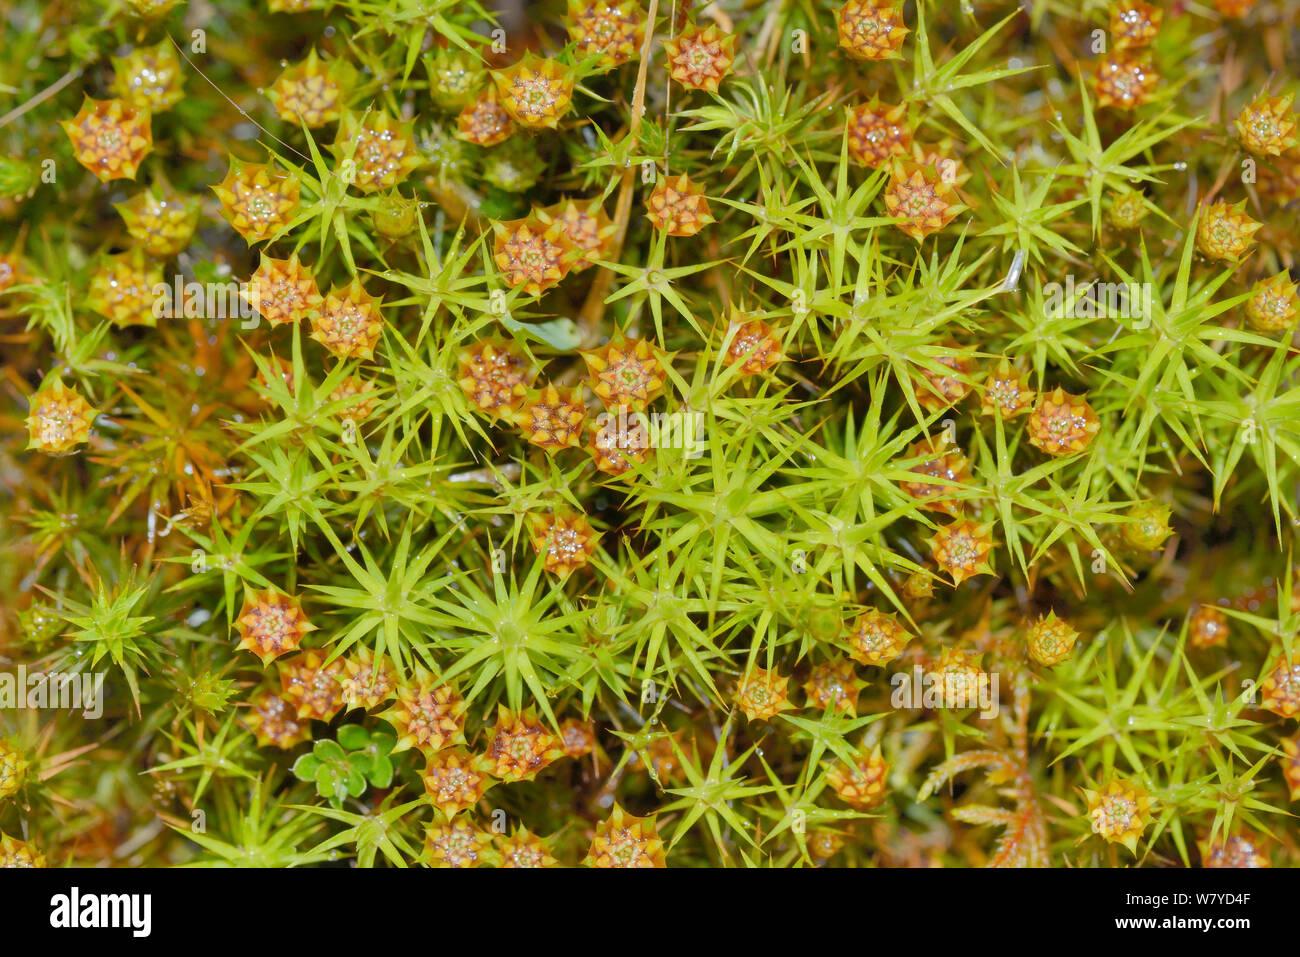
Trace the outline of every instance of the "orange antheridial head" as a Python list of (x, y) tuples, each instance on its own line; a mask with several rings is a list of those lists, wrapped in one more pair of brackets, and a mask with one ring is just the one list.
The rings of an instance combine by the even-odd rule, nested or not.
[(962, 519), (940, 527), (930, 540), (932, 556), (940, 568), (952, 578), (955, 585), (959, 585), (968, 578), (981, 574), (993, 574), (988, 558), (993, 546), (989, 527), (968, 519)]
[(1013, 367), (1009, 360), (1003, 359), (995, 369), (988, 373), (983, 382), (980, 394), (982, 414), (996, 415), (1004, 419), (1010, 419), (1029, 412), (1033, 408), (1036, 392), (1030, 386), (1027, 372)]
[(123, 202), (115, 204), (132, 238), (138, 241), (149, 255), (161, 258), (175, 256), (187, 247), (197, 226), (199, 215), (199, 201), (193, 197), (184, 197), (167, 190), (148, 189)]
[(594, 531), (585, 515), (576, 513), (553, 512), (533, 517), (530, 521), (530, 537), (535, 551), (542, 560), (546, 572), (565, 578), (577, 569), (586, 565), (590, 557), (598, 548), (600, 536)]
[(648, 430), (642, 418), (636, 415), (627, 416), (616, 413), (602, 413), (588, 429), (587, 448), (597, 469), (602, 472), (618, 478), (632, 473), (637, 466), (645, 463), (650, 455), (650, 439)]
[(529, 295), (536, 296), (553, 287), (568, 275), (579, 255), (562, 224), (553, 220), (548, 223), (535, 215), (523, 219), (494, 223), (494, 260), (504, 279), (512, 287), (520, 288)]
[(315, 629), (304, 612), (299, 599), (271, 589), (247, 591), (242, 609), (235, 622), (235, 627), (240, 637), (238, 649), (251, 652), (267, 665), (277, 657), (298, 650), (304, 636)]
[(345, 60), (320, 61), (313, 47), (304, 61), (286, 67), (267, 92), (278, 115), (285, 121), (297, 125), (300, 121), (309, 128), (315, 129), (341, 119), (348, 82), (352, 79), (352, 70)]
[(471, 868), (493, 863), (496, 857), (492, 852), (492, 835), (465, 821), (436, 823), (427, 827), (423, 859), (429, 866), (441, 868)]
[(1225, 645), (1230, 633), (1228, 617), (1219, 609), (1211, 605), (1199, 604), (1188, 619), (1188, 642), (1195, 648), (1202, 649)]
[(499, 705), (496, 725), (486, 731), (488, 745), (486, 753), (481, 757), (480, 766), (488, 773), (505, 782), (516, 782), (531, 779), (556, 760), (564, 756), (564, 749), (559, 738), (540, 721), (532, 709), (516, 712)]
[(840, 45), (853, 59), (872, 61), (897, 57), (905, 37), (911, 31), (904, 24), (902, 4), (888, 0), (849, 0), (837, 12), (837, 25)]
[(944, 707), (955, 709), (982, 707), (989, 685), (989, 676), (980, 665), (979, 656), (956, 647), (946, 647), (938, 659), (927, 670), (927, 675), (941, 691), (940, 699)]
[(337, 677), (344, 705), (349, 709), (373, 710), (383, 703), (395, 697), (398, 685), (395, 671), (387, 659), (377, 659), (369, 649), (363, 647), (342, 660), (343, 670)]
[(600, 348), (580, 352), (588, 368), (588, 386), (607, 408), (614, 410), (621, 408), (642, 411), (664, 391), (666, 377), (660, 351), (649, 340), (616, 335), (608, 344)]
[(693, 182), (683, 173), (675, 177), (664, 175), (646, 199), (647, 216), (654, 228), (675, 237), (690, 237), (715, 221), (704, 193), (704, 186)]
[(32, 843), (25, 842), (17, 838), (0, 833), (0, 869), (15, 869), (44, 868), (48, 865), (44, 854)]
[(96, 100), (86, 97), (80, 110), (73, 118), (60, 123), (70, 140), (77, 160), (103, 183), (116, 179), (134, 179), (140, 165), (152, 149), (151, 114), (147, 108), (134, 106), (121, 99)]
[(299, 261), (295, 252), (289, 259), (274, 259), (262, 253), (259, 267), (252, 275), (243, 294), (251, 306), (273, 326), (299, 322), (316, 316), (324, 303), (314, 274)]
[(1295, 718), (1300, 715), (1300, 660), (1289, 662), (1283, 656), (1259, 686), (1261, 694), (1261, 707), (1284, 718)]
[(1145, 829), (1151, 823), (1151, 810), (1154, 802), (1148, 791), (1138, 783), (1120, 778), (1113, 778), (1097, 790), (1083, 789), (1092, 832), (1109, 842), (1122, 844), (1132, 853), (1136, 854), (1137, 843)]
[(1245, 307), (1246, 319), (1253, 330), (1268, 334), (1277, 334), (1293, 329), (1300, 314), (1300, 300), (1297, 296), (1297, 284), (1291, 281), (1288, 272), (1282, 271), (1271, 278), (1256, 283)]
[(1197, 228), (1196, 246), (1199, 251), (1209, 259), (1232, 263), (1240, 261), (1254, 245), (1254, 234), (1262, 227), (1262, 223), (1256, 221), (1244, 212), (1246, 200), (1233, 205), (1223, 201), (1218, 201), (1203, 209)]
[(464, 717), (467, 703), (452, 685), (440, 684), (427, 676), (410, 683), (399, 686), (394, 705), (379, 715), (396, 729), (398, 738), (393, 750), (397, 752), (415, 748), (426, 754), (436, 753), (446, 747), (464, 742)]
[(553, 224), (558, 224), (576, 252), (570, 271), (577, 273), (585, 270), (610, 254), (617, 229), (602, 207), (598, 198), (587, 201), (568, 200), (535, 210), (536, 218), (548, 228)]
[(1053, 391), (1042, 395), (1028, 421), (1027, 429), (1029, 442), (1045, 453), (1058, 456), (1075, 454), (1085, 450), (1099, 430), (1101, 424), (1096, 414), (1084, 398), (1066, 393), (1059, 387)]
[(1271, 862), (1258, 837), (1239, 834), (1211, 843), (1208, 838), (1198, 841), (1198, 848), (1201, 854), (1203, 867), (1210, 868), (1254, 869), (1271, 867)]
[(559, 121), (571, 108), (574, 85), (574, 72), (554, 59), (542, 58), (530, 52), (511, 66), (492, 74), (501, 105), (515, 122), (524, 127), (532, 129), (555, 128)]
[(1046, 667), (1053, 667), (1069, 658), (1080, 634), (1066, 622), (1056, 617), (1054, 612), (1050, 612), (1030, 625), (1026, 634), (1026, 642), (1030, 658), (1035, 662)]
[(969, 357), (959, 354), (946, 354), (933, 357), (933, 363), (945, 371), (938, 371), (929, 364), (920, 366), (920, 375), (915, 392), (919, 405), (933, 413), (948, 408), (963, 400), (973, 389), (972, 380), (973, 362)]
[(512, 835), (499, 837), (497, 841), (501, 868), (544, 868), (557, 866), (558, 861), (551, 853), (545, 840), (520, 826)]
[(458, 383), (467, 398), (484, 414), (495, 417), (505, 415), (520, 408), (536, 376), (536, 371), (530, 362), (513, 344), (497, 338), (489, 338), (478, 342), (462, 351), (458, 358)]
[(857, 618), (847, 639), (848, 651), (851, 658), (863, 665), (882, 666), (899, 657), (913, 637), (909, 631), (898, 622), (894, 614), (872, 608), (865, 611)]
[(28, 448), (53, 456), (67, 455), (89, 439), (89, 431), (98, 413), (75, 388), (66, 386), (56, 377), (48, 382), (31, 397), (26, 423), (29, 435)]
[(113, 57), (114, 76), (112, 88), (117, 97), (133, 107), (156, 113), (167, 111), (182, 99), (184, 94), (180, 60), (171, 41), (166, 39), (151, 47), (137, 47), (124, 57)]
[(724, 360), (727, 365), (738, 367), (742, 376), (760, 375), (766, 372), (785, 358), (782, 352), (782, 335), (775, 329), (762, 320), (745, 320), (738, 314), (729, 321), (727, 333), (729, 339)]
[(251, 700), (243, 718), (245, 725), (253, 732), (259, 747), (274, 747), (284, 750), (288, 750), (303, 742), (311, 739), (310, 721), (297, 718), (295, 705), (270, 689), (263, 689)]
[(586, 407), (579, 387), (563, 392), (551, 383), (538, 390), (530, 390), (520, 408), (514, 411), (509, 417), (520, 430), (526, 440), (550, 452), (579, 445), (586, 418)]
[(354, 358), (371, 359), (383, 328), (382, 299), (368, 295), (356, 277), (346, 286), (335, 288), (326, 296), (320, 310), (311, 316), (312, 338), (324, 345), (332, 354), (342, 359)]
[(1164, 14), (1163, 9), (1141, 0), (1122, 0), (1112, 7), (1110, 14), (1110, 34), (1116, 47), (1122, 49), (1129, 49), (1147, 47), (1153, 41), (1158, 33)]
[(345, 403), (342, 407), (331, 412), (341, 421), (351, 421), (354, 425), (365, 421), (374, 410), (377, 402), (377, 389), (374, 383), (353, 375), (348, 375), (329, 393), (328, 404)]
[(906, 481), (899, 484), (906, 493), (920, 500), (924, 507), (955, 515), (961, 504), (952, 497), (957, 485), (967, 483), (971, 476), (969, 460), (958, 446), (947, 442), (941, 437), (921, 439), (908, 448), (905, 459), (923, 459), (910, 467), (909, 471), (935, 481)]
[(713, 23), (703, 28), (693, 23), (663, 42), (667, 68), (672, 79), (688, 89), (701, 90), (716, 93), (721, 82), (731, 70), (735, 57), (735, 36), (722, 31)]
[(883, 196), (887, 213), (896, 220), (895, 225), (908, 236), (918, 241), (948, 226), (965, 207), (960, 201), (953, 182), (934, 166), (920, 164), (910, 159), (894, 159), (890, 171), (891, 178)]
[(578, 758), (594, 753), (597, 745), (595, 727), (592, 721), (575, 718), (569, 718), (562, 723), (560, 730), (561, 745), (567, 757)]
[(637, 0), (623, 0), (617, 3), (606, 0), (569, 0), (567, 8), (566, 29), (579, 57), (598, 56), (600, 65), (607, 70), (638, 58), (644, 43), (645, 27), (645, 14)]
[(211, 187), (221, 202), (223, 215), (235, 230), (250, 244), (269, 239), (288, 225), (299, 206), (300, 196), (300, 184), (297, 178), (268, 164), (243, 163), (232, 158), (228, 173), (221, 183)]
[(872, 169), (879, 169), (894, 157), (907, 155), (913, 144), (911, 129), (906, 106), (881, 103), (878, 96), (854, 108), (846, 108), (846, 122), (849, 155), (858, 163)]
[(1268, 96), (1261, 93), (1237, 115), (1234, 126), (1242, 145), (1250, 152), (1259, 156), (1279, 156), (1297, 146), (1297, 117), (1293, 110), (1294, 94), (1282, 96)]
[(1113, 107), (1124, 110), (1131, 110), (1149, 102), (1161, 78), (1147, 58), (1119, 50), (1100, 59), (1093, 74), (1093, 86), (1099, 107)]
[(459, 812), (474, 807), (494, 782), (477, 765), (476, 759), (463, 749), (455, 748), (436, 752), (430, 756), (422, 778), (430, 803), (439, 810), (450, 820)]
[(750, 721), (769, 720), (783, 711), (794, 707), (788, 697), (788, 677), (780, 674), (776, 669), (769, 670), (754, 666), (738, 682), (735, 693), (735, 703)]
[(281, 683), (282, 697), (297, 707), (296, 715), (299, 719), (330, 720), (341, 710), (344, 704), (340, 680), (345, 671), (342, 660), (327, 661), (327, 653), (317, 649), (310, 649), (300, 655), (278, 665)]
[(479, 147), (490, 147), (502, 143), (516, 131), (516, 125), (510, 114), (501, 104), (495, 90), (490, 88), (481, 92), (474, 100), (464, 107), (458, 116), (456, 137)]
[(824, 711), (828, 710), (837, 715), (855, 716), (859, 696), (866, 684), (858, 677), (852, 661), (841, 658), (836, 658), (813, 667), (806, 682), (802, 686), (807, 698), (807, 707)]
[(653, 817), (641, 818), (628, 814), (616, 803), (607, 820), (596, 824), (593, 840), (584, 863), (596, 868), (666, 868), (665, 847), (658, 834)]
[(338, 172), (348, 184), (367, 194), (393, 189), (423, 163), (409, 124), (397, 120), (386, 113), (372, 110), (362, 114), (344, 113), (332, 150), (339, 164)]
[(841, 761), (835, 763), (825, 771), (826, 780), (832, 790), (841, 801), (859, 810), (870, 810), (882, 804), (887, 795), (889, 765), (883, 758), (879, 744), (871, 752), (862, 752), (851, 766)]
[(155, 293), (156, 287), (165, 285), (161, 265), (155, 261), (146, 259), (141, 249), (134, 248), (125, 252), (103, 257), (91, 277), (86, 302), (90, 309), (106, 317), (117, 327), (155, 326), (157, 322), (156, 309), (161, 301)]

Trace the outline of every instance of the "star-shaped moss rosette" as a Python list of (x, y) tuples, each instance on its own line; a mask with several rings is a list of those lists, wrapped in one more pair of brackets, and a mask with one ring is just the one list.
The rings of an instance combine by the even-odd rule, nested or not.
[(297, 719), (295, 706), (273, 690), (264, 689), (254, 693), (243, 713), (243, 722), (253, 734), (260, 747), (272, 747), (282, 750), (291, 750), (299, 744), (312, 739), (310, 721)]
[(559, 862), (552, 854), (547, 841), (524, 827), (519, 827), (508, 836), (497, 837), (497, 845), (501, 868), (546, 868), (558, 866)]
[(128, 232), (151, 257), (169, 258), (182, 252), (189, 244), (198, 225), (200, 204), (196, 197), (181, 195), (167, 188), (152, 188), (142, 191), (131, 198), (115, 205), (122, 217)]
[(563, 226), (554, 220), (549, 223), (534, 215), (527, 218), (493, 224), (494, 243), (493, 254), (495, 263), (506, 283), (531, 296), (538, 296), (556, 285), (569, 274), (579, 255)]
[(1099, 788), (1082, 790), (1087, 806), (1086, 812), (1093, 832), (1108, 842), (1121, 844), (1133, 854), (1137, 854), (1137, 843), (1152, 820), (1151, 812), (1154, 802), (1148, 790), (1135, 781), (1114, 776)]
[(542, 723), (532, 709), (514, 711), (502, 705), (498, 705), (496, 725), (485, 729), (486, 749), (477, 764), (483, 771), (506, 783), (530, 780), (555, 761), (564, 756), (564, 750), (558, 737)]
[(649, 461), (652, 453), (649, 433), (645, 423), (635, 416), (620, 416), (616, 414), (607, 414), (596, 417), (587, 428), (585, 447), (596, 469), (607, 475), (626, 478), (634, 475), (637, 468)]
[(25, 782), (30, 764), (23, 756), (14, 742), (0, 739), (0, 803), (16, 795)]
[(424, 675), (398, 687), (395, 704), (379, 715), (396, 729), (399, 736), (393, 752), (400, 752), (414, 748), (426, 754), (432, 754), (444, 748), (464, 743), (465, 714), (467, 706), (463, 698), (454, 686), (440, 682), (428, 675)]
[(253, 653), (266, 666), (279, 657), (298, 650), (304, 637), (316, 629), (303, 611), (300, 599), (272, 589), (253, 590), (247, 589), (243, 606), (234, 624), (240, 638), (237, 649)]
[(1164, 10), (1143, 0), (1120, 0), (1111, 7), (1109, 23), (1111, 36), (1116, 47), (1122, 49), (1131, 49), (1147, 47), (1155, 40), (1164, 16)]
[(1100, 429), (1100, 419), (1084, 397), (1071, 395), (1059, 387), (1051, 392), (1042, 394), (1029, 418), (1027, 426), (1028, 441), (1046, 454), (1057, 456), (1077, 454), (1087, 449)]
[(529, 526), (530, 539), (547, 572), (562, 578), (587, 565), (591, 557), (598, 550), (600, 536), (593, 528), (585, 515), (568, 510), (558, 510), (530, 517)]
[(1122, 535), (1125, 543), (1139, 551), (1149, 552), (1161, 547), (1174, 532), (1169, 523), (1173, 507), (1161, 502), (1149, 501), (1139, 503), (1129, 510), (1128, 517), (1129, 521), (1123, 526)]
[(356, 277), (345, 286), (337, 287), (325, 296), (323, 304), (311, 317), (311, 338), (322, 344), (333, 355), (341, 359), (372, 359), (384, 327), (382, 310), (383, 300), (367, 293)]
[(26, 422), (29, 437), (28, 448), (53, 456), (67, 455), (89, 440), (89, 434), (98, 413), (74, 387), (65, 386), (60, 378), (54, 377), (45, 383), (29, 400), (29, 412)]
[(1202, 866), (1209, 869), (1219, 868), (1246, 869), (1272, 867), (1266, 848), (1265, 842), (1257, 836), (1249, 836), (1239, 834), (1211, 841), (1208, 836), (1196, 842), (1202, 861)]
[(1230, 625), (1227, 615), (1221, 610), (1211, 605), (1199, 604), (1193, 611), (1187, 621), (1188, 644), (1193, 648), (1204, 649), (1226, 645), (1230, 632)]
[(462, 350), (458, 358), (457, 382), (464, 394), (479, 411), (491, 417), (505, 416), (521, 407), (536, 377), (536, 370), (530, 361), (511, 343), (499, 338), (487, 338)]
[(1092, 75), (1093, 90), (1099, 108), (1111, 107), (1120, 110), (1131, 111), (1149, 102), (1158, 86), (1161, 77), (1148, 56), (1118, 50), (1103, 57), (1097, 62)]
[(727, 365), (736, 368), (741, 376), (764, 375), (784, 359), (782, 335), (777, 329), (760, 319), (748, 319), (742, 311), (735, 311), (727, 325), (724, 361)]
[(347, 709), (360, 709), (371, 711), (393, 698), (397, 694), (398, 683), (396, 673), (390, 662), (376, 658), (368, 648), (360, 647), (351, 654), (342, 658), (343, 670), (338, 679), (344, 704)]
[(1288, 273), (1283, 271), (1268, 279), (1257, 282), (1245, 306), (1245, 314), (1250, 327), (1259, 333), (1276, 334), (1293, 329), (1300, 318), (1300, 299), (1297, 295), (1297, 283), (1291, 281)]
[(163, 301), (158, 294), (159, 287), (165, 286), (161, 265), (145, 257), (143, 250), (137, 247), (124, 252), (102, 257), (91, 276), (85, 304), (95, 312), (109, 319), (116, 327), (156, 326)]
[(33, 844), (0, 832), (0, 869), (17, 869), (44, 868), (48, 865), (44, 854)]
[(317, 649), (311, 649), (278, 664), (282, 697), (296, 706), (297, 718), (329, 722), (344, 706), (341, 682), (344, 671), (343, 663), (340, 659), (328, 660), (327, 652)]
[(871, 810), (883, 803), (888, 793), (888, 779), (889, 765), (883, 758), (881, 750), (877, 744), (870, 752), (862, 751), (851, 765), (841, 761), (833, 763), (825, 772), (826, 782), (837, 797), (846, 804), (858, 810)]
[(703, 27), (691, 22), (683, 29), (662, 42), (669, 76), (688, 90), (701, 90), (717, 94), (721, 82), (730, 73), (735, 57), (735, 37), (711, 23)]
[(1300, 716), (1300, 660), (1290, 661), (1283, 654), (1259, 684), (1260, 700), (1260, 707), (1283, 718), (1293, 719)]
[(659, 836), (653, 817), (638, 817), (627, 813), (616, 803), (608, 818), (596, 824), (592, 841), (584, 864), (597, 868), (663, 868), (667, 866), (664, 843)]
[(961, 507), (960, 499), (954, 498), (959, 486), (971, 482), (970, 462), (960, 448), (947, 442), (943, 436), (921, 439), (907, 449), (905, 459), (917, 462), (908, 467), (908, 471), (921, 476), (921, 480), (900, 482), (901, 489), (924, 504), (926, 508), (956, 516)]
[(599, 198), (582, 201), (569, 199), (544, 208), (535, 209), (534, 213), (538, 220), (548, 228), (553, 224), (558, 224), (569, 242), (577, 252), (571, 266), (571, 272), (579, 273), (611, 255), (617, 228), (602, 208)]
[(867, 684), (858, 677), (852, 662), (840, 656), (820, 664), (813, 666), (806, 681), (802, 686), (806, 696), (806, 707), (856, 718), (859, 698)]
[(575, 77), (573, 69), (552, 58), (544, 58), (530, 52), (508, 68), (492, 72), (492, 77), (500, 105), (517, 124), (528, 129), (554, 129), (571, 108)]
[(313, 272), (299, 261), (298, 255), (294, 253), (287, 259), (277, 259), (262, 253), (258, 269), (251, 276), (242, 293), (248, 304), (273, 326), (302, 322), (318, 315), (325, 302)]
[(1240, 112), (1234, 122), (1236, 133), (1244, 148), (1254, 155), (1264, 157), (1276, 157), (1296, 148), (1298, 143), (1297, 130), (1298, 118), (1293, 108), (1295, 96), (1291, 94), (1280, 96), (1270, 96), (1261, 93)]
[(154, 114), (166, 112), (176, 105), (184, 96), (180, 59), (171, 41), (165, 39), (150, 47), (137, 47), (125, 56), (112, 58), (114, 73), (112, 88), (117, 97), (132, 107), (148, 111)]
[(394, 765), (390, 756), (395, 742), (395, 736), (389, 731), (367, 729), (361, 725), (350, 724), (339, 727), (337, 740), (322, 739), (315, 742), (311, 751), (300, 756), (291, 769), (298, 780), (315, 784), (317, 794), (336, 808), (342, 807), (346, 800), (361, 798), (369, 788), (385, 789), (391, 786), (394, 778)]
[(395, 119), (387, 113), (372, 109), (363, 113), (345, 112), (341, 118), (336, 139), (331, 148), (337, 163), (336, 172), (344, 182), (366, 195), (393, 189), (424, 163), (417, 147), (410, 124)]
[(304, 60), (286, 67), (269, 89), (267, 94), (280, 118), (295, 125), (300, 122), (312, 130), (339, 120), (346, 106), (346, 98), (356, 81), (355, 71), (346, 60), (332, 59), (327, 62), (321, 60), (313, 47)]
[(884, 192), (884, 202), (887, 214), (895, 219), (895, 226), (918, 242), (943, 229), (966, 209), (957, 195), (954, 185), (935, 166), (922, 165), (909, 158), (894, 160), (890, 167), (890, 180)]
[(1068, 622), (1058, 619), (1053, 611), (1033, 622), (1027, 630), (1025, 639), (1029, 657), (1036, 663), (1046, 667), (1054, 667), (1069, 658), (1080, 635)]
[(134, 179), (141, 164), (153, 148), (151, 115), (148, 109), (134, 106), (120, 99), (96, 100), (86, 97), (80, 111), (72, 118), (59, 123), (71, 142), (77, 161), (103, 182), (119, 179)]
[(871, 100), (852, 108), (846, 108), (846, 126), (849, 154), (857, 162), (871, 169), (881, 168), (895, 157), (908, 155), (913, 143), (911, 127), (906, 104), (893, 105), (882, 103), (878, 96), (873, 96)]
[(642, 411), (664, 391), (666, 380), (663, 354), (652, 342), (643, 338), (628, 338), (620, 333), (615, 335), (607, 345), (597, 349), (581, 351), (588, 373), (588, 386), (607, 409)]
[(788, 699), (788, 677), (773, 669), (765, 669), (755, 666), (750, 668), (737, 684), (734, 697), (736, 705), (750, 721), (769, 721), (782, 712), (795, 707)]
[(1196, 249), (1209, 259), (1229, 263), (1238, 263), (1248, 254), (1256, 242), (1254, 235), (1262, 227), (1262, 223), (1256, 221), (1244, 212), (1246, 200), (1231, 205), (1225, 201), (1217, 201), (1202, 210), (1197, 226)]
[(428, 866), (439, 868), (468, 868), (494, 865), (498, 860), (493, 847), (493, 835), (462, 819), (458, 821), (431, 824), (427, 827), (422, 861)]
[(566, 31), (579, 59), (596, 56), (599, 67), (604, 70), (615, 68), (638, 58), (644, 43), (646, 14), (637, 0), (568, 0), (565, 21)]
[(226, 177), (211, 188), (221, 202), (223, 217), (250, 245), (273, 238), (290, 223), (299, 206), (301, 187), (297, 177), (270, 164), (246, 163), (232, 158)]
[(896, 614), (868, 608), (855, 620), (846, 640), (849, 655), (856, 661), (865, 665), (882, 666), (896, 659), (901, 655), (913, 636), (897, 619)]
[(989, 371), (980, 387), (981, 414), (997, 416), (1004, 419), (1011, 419), (1030, 412), (1034, 405), (1036, 393), (1030, 386), (1027, 372), (1015, 368), (1008, 359), (1003, 358), (996, 367)]
[(529, 390), (520, 406), (509, 417), (527, 441), (551, 454), (578, 445), (584, 431), (587, 413), (580, 389), (562, 391), (553, 384), (548, 384), (539, 389)]
[(675, 237), (693, 237), (706, 226), (715, 221), (702, 184), (694, 181), (684, 172), (675, 176), (664, 175), (646, 199), (646, 215), (654, 229)]
[(430, 756), (422, 777), (429, 802), (449, 820), (453, 819), (458, 813), (475, 807), (494, 782), (481, 768), (481, 763), (462, 748), (441, 750)]
[(947, 525), (940, 526), (929, 540), (933, 559), (944, 572), (952, 579), (955, 586), (976, 575), (994, 573), (988, 559), (994, 544), (990, 535), (990, 527), (969, 519), (959, 519)]
[(501, 103), (494, 87), (484, 90), (462, 109), (456, 120), (457, 126), (456, 137), (479, 147), (491, 147), (504, 142), (515, 133), (517, 126), (511, 115)]
[(438, 106), (446, 110), (460, 110), (470, 103), (485, 84), (487, 73), (478, 57), (465, 50), (451, 47), (432, 51), (424, 60), (428, 77), (430, 96)]
[(855, 60), (876, 61), (898, 57), (905, 38), (910, 31), (905, 25), (901, 3), (891, 0), (850, 0), (837, 10), (836, 19), (840, 48)]
[(561, 744), (567, 757), (574, 758), (579, 758), (594, 754), (597, 748), (597, 742), (595, 728), (593, 722), (570, 717), (561, 724), (560, 732)]

